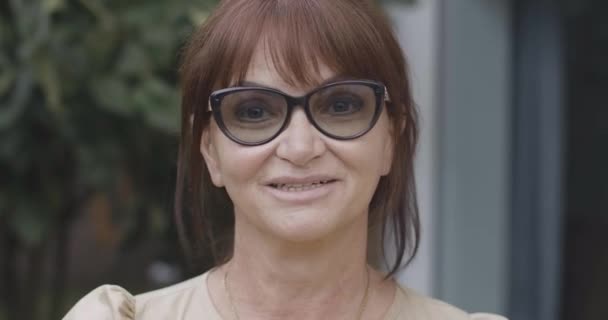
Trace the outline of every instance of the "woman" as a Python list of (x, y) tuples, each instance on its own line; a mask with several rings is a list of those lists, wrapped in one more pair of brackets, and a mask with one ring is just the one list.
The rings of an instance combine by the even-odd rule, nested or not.
[[(135, 296), (116, 286), (104, 286), (95, 290), (79, 302), (64, 319), (419, 319), (423, 320), (466, 319), (490, 320), (502, 317), (481, 314), (471, 315), (446, 304), (420, 295), (396, 283), (392, 277), (404, 260), (415, 253), (419, 236), (412, 163), (417, 136), (416, 116), (409, 87), (404, 57), (387, 20), (369, 0), (224, 0), (193, 36), (185, 51), (181, 72), (183, 89), (182, 136), (176, 197), (178, 222), (190, 253), (202, 248), (210, 249), (217, 262), (216, 267), (200, 276), (174, 286)], [(373, 225), (389, 226), (399, 253), (386, 275), (367, 265), (368, 229)], [(230, 199), (226, 212), (217, 209), (222, 197)], [(226, 230), (223, 237), (213, 236), (216, 230)]]

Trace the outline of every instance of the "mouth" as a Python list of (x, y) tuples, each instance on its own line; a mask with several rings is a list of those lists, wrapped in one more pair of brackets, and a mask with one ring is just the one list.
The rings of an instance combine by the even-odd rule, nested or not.
[(333, 183), (337, 181), (336, 179), (328, 179), (324, 180), (313, 181), (308, 183), (271, 183), (267, 185), (274, 189), (282, 191), (291, 192), (298, 192), (311, 190), (316, 189), (329, 184)]

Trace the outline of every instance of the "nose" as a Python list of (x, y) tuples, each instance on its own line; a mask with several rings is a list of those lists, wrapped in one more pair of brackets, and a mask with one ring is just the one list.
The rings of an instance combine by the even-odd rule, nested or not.
[(301, 108), (297, 108), (293, 112), (287, 128), (281, 134), (278, 138), (280, 139), (276, 152), (277, 156), (282, 159), (286, 160), (297, 166), (304, 166), (314, 159), (320, 156), (325, 152), (326, 148), (325, 144), (319, 133), (316, 129), (309, 121), (305, 113)]

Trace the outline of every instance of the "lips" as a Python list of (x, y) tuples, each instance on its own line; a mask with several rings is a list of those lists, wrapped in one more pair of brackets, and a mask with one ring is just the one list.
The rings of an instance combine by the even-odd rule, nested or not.
[(317, 175), (315, 176), (298, 177), (288, 176), (279, 177), (266, 181), (264, 190), (282, 204), (301, 206), (307, 206), (315, 202), (325, 198), (336, 192), (339, 185), (340, 180), (328, 175)]

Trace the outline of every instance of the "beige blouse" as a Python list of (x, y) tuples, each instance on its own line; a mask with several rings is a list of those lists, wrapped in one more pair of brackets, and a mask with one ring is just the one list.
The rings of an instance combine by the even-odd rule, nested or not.
[[(211, 300), (207, 289), (206, 280), (209, 272), (202, 275), (169, 287), (135, 296), (118, 286), (106, 285), (99, 287), (81, 299), (62, 320), (206, 320), (222, 320)], [(383, 320), (506, 320), (506, 318), (495, 315), (479, 313), (469, 314), (443, 302), (423, 296), (410, 289), (399, 287), (393, 303)]]

